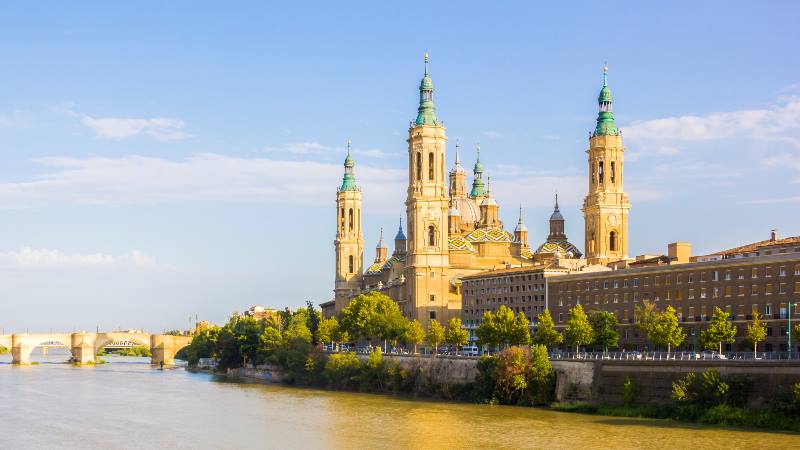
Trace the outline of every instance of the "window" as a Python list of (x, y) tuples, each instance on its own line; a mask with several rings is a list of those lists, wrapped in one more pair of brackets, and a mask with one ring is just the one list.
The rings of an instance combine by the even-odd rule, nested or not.
[(599, 161), (598, 166), (599, 179), (599, 183), (602, 184), (604, 183), (604, 163), (603, 161)]
[(701, 299), (705, 299), (707, 296), (706, 288), (701, 288), (700, 297)]
[(726, 280), (730, 280), (732, 279), (731, 272), (726, 270), (724, 279)]
[(615, 166), (615, 162), (611, 162), (610, 165), (610, 181), (612, 185), (615, 184), (615, 171), (616, 173)]
[(617, 251), (617, 238), (616, 233), (615, 231), (611, 231), (609, 235), (609, 250), (612, 251)]
[(431, 320), (435, 320), (436, 318), (436, 312), (434, 311), (429, 311), (429, 319)]
[(690, 299), (694, 299), (695, 297), (695, 289), (689, 289), (688, 298)]
[(726, 286), (725, 289), (725, 297), (730, 297), (732, 294), (732, 287), (730, 286)]
[(781, 277), (785, 277), (786, 275), (786, 267), (784, 266), (780, 266), (779, 269), (779, 276)]
[(348, 273), (354, 273), (354, 257), (353, 255), (349, 255), (349, 260)]
[(429, 162), (428, 166), (429, 170), (428, 177), (429, 180), (434, 180), (434, 170), (435, 160), (434, 153), (432, 152), (430, 153), (429, 154)]
[(429, 301), (431, 302), (435, 302), (436, 298), (436, 295), (434, 294), (429, 294)]
[(603, 283), (603, 289), (608, 289), (609, 284), (607, 280), (604, 280)]
[(351, 207), (349, 210), (349, 217), (348, 221), (349, 225), (349, 231), (351, 231), (352, 232), (354, 228), (354, 217), (353, 210)]
[(758, 269), (757, 267), (753, 267), (751, 270), (751, 278), (756, 279), (754, 278), (758, 278)]
[(421, 155), (418, 151), (416, 154), (416, 180), (419, 181), (422, 179), (422, 168)]
[(719, 281), (719, 271), (713, 271), (712, 274), (712, 281)]
[(428, 229), (428, 245), (431, 246), (435, 246), (436, 244), (436, 234), (434, 226), (429, 226)]
[(341, 215), (340, 222), (340, 227), (342, 232), (346, 231), (345, 230), (345, 209), (343, 208), (341, 208), (341, 212), (340, 217)]
[(618, 280), (614, 280), (613, 285), (614, 289), (619, 288), (619, 282)]
[(719, 289), (718, 287), (714, 287), (713, 289), (713, 293), (712, 298), (718, 298), (719, 296)]
[(771, 316), (772, 314), (771, 308), (771, 304), (766, 304), (764, 310), (764, 314), (767, 316)]

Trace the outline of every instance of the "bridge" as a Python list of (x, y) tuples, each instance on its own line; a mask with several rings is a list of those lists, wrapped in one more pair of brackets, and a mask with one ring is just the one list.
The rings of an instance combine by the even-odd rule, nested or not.
[(43, 346), (47, 347), (60, 346), (66, 347), (71, 353), (73, 361), (82, 364), (90, 364), (96, 362), (96, 355), (104, 348), (117, 346), (121, 343), (130, 343), (147, 347), (151, 350), (151, 363), (170, 365), (174, 363), (175, 354), (182, 348), (188, 345), (193, 339), (189, 336), (180, 336), (139, 332), (119, 331), (115, 332), (95, 333), (80, 332), (70, 333), (49, 333), (37, 334), (21, 333), (0, 335), (0, 345), (11, 350), (13, 364), (29, 364), (32, 351), (37, 347)]

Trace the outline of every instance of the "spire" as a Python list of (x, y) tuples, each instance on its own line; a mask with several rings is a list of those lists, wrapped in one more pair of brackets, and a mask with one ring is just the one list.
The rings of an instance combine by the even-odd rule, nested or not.
[(613, 100), (610, 88), (608, 87), (607, 78), (608, 69), (607, 65), (604, 65), (603, 70), (603, 83), (598, 100), (599, 111), (598, 115), (596, 128), (594, 134), (595, 136), (612, 135), (618, 135), (619, 131), (615, 123), (613, 115)]
[(420, 93), (420, 100), (417, 117), (414, 123), (415, 126), (426, 125), (440, 125), (436, 115), (436, 109), (433, 100), (433, 93), (434, 89), (433, 84), (428, 72), (429, 54), (426, 52), (424, 57), (425, 69), (424, 75), (420, 83), (419, 89)]
[(348, 139), (347, 146), (347, 155), (344, 162), (344, 174), (342, 184), (339, 191), (358, 190), (355, 182), (354, 171), (354, 162), (351, 155), (351, 141), (352, 140)]
[(517, 226), (514, 232), (527, 231), (527, 228), (525, 224), (524, 225), (523, 208), (522, 203), (520, 203), (519, 212), (519, 217)]
[(406, 240), (406, 237), (403, 230), (403, 222), (402, 215), (400, 218), (400, 222), (399, 226), (398, 231), (395, 237), (395, 240)]
[(377, 246), (377, 248), (385, 248), (385, 246), (383, 236), (383, 227), (381, 227), (380, 230), (380, 237)]
[(477, 158), (473, 170), (474, 179), (470, 196), (474, 198), (477, 197), (485, 196), (486, 192), (483, 180), (482, 179), (484, 168), (480, 160), (480, 146), (478, 143), (477, 148)]

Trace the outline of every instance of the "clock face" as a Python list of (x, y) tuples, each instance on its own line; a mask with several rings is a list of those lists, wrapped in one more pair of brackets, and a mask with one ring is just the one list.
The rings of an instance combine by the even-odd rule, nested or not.
[(613, 213), (609, 215), (607, 220), (608, 220), (609, 225), (615, 226), (617, 223), (617, 216)]

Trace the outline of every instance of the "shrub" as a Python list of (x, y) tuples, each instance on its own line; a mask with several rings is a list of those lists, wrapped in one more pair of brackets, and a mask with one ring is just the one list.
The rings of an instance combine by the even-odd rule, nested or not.
[(712, 369), (702, 372), (699, 377), (693, 372), (688, 374), (683, 378), (672, 383), (672, 398), (680, 405), (688, 405), (704, 407), (709, 407), (726, 403), (728, 401), (730, 388), (729, 384), (724, 381), (717, 370)]
[(629, 406), (635, 404), (639, 393), (639, 388), (634, 382), (630, 376), (627, 376), (623, 385), (623, 393), (622, 391), (623, 401), (624, 405)]
[(331, 387), (342, 389), (351, 388), (356, 385), (361, 369), (361, 364), (357, 356), (353, 353), (345, 353), (333, 354), (329, 356), (323, 370), (323, 376)]

